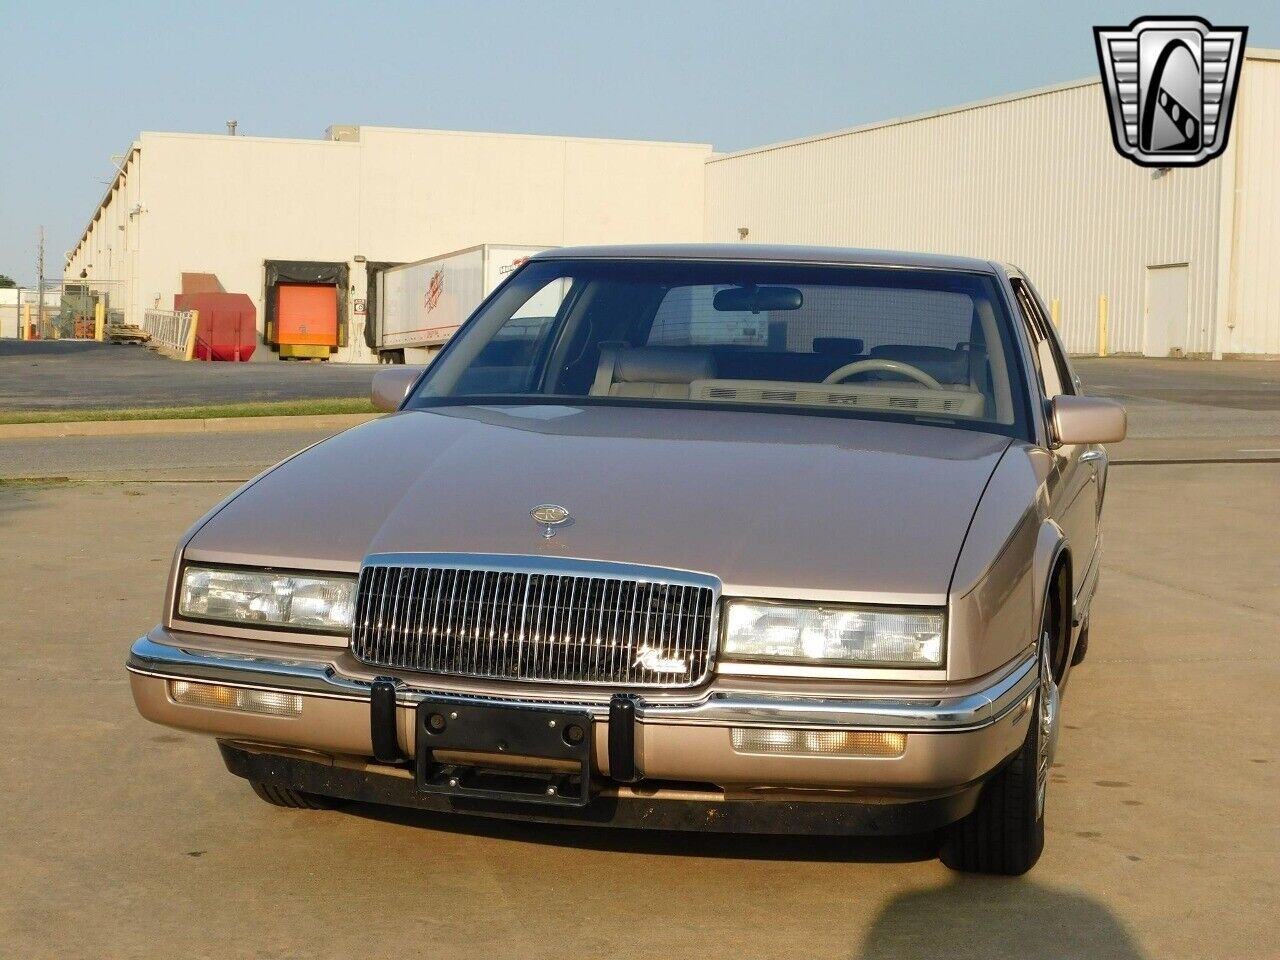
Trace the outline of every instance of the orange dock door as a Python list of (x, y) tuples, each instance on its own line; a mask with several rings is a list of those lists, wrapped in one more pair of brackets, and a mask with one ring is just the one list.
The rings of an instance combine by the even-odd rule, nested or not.
[(283, 345), (311, 345), (336, 346), (338, 342), (337, 331), (337, 288), (332, 285), (282, 284), (277, 287), (277, 319), (276, 342)]

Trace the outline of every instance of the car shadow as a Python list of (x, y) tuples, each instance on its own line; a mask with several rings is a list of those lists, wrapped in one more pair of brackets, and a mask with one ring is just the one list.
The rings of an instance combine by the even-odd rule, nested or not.
[(1103, 904), (1083, 894), (1045, 885), (1031, 875), (1013, 878), (955, 875), (941, 886), (900, 894), (886, 905), (873, 922), (863, 942), (859, 960), (884, 960), (922, 956), (945, 956), (952, 959), (1006, 957), (1024, 960), (1142, 960), (1144, 955), (1125, 925)]
[(742, 859), (770, 861), (904, 863), (926, 861), (936, 858), (938, 843), (933, 834), (887, 837), (831, 837), (653, 830), (579, 825), (542, 824), (457, 813), (443, 813), (361, 803), (344, 808), (344, 813), (380, 822), (487, 838), (600, 851), (717, 859)]

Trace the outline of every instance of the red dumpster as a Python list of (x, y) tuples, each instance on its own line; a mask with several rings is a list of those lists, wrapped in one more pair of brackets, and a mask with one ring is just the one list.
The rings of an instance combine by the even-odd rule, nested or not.
[(194, 358), (202, 360), (233, 361), (249, 361), (257, 345), (256, 310), (251, 299), (243, 293), (205, 292), (174, 295), (175, 310), (195, 310), (199, 311)]

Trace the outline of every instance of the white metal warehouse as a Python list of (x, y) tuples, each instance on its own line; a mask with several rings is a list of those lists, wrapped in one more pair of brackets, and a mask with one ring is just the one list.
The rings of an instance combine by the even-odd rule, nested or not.
[(103, 291), (131, 323), (152, 307), (171, 308), (186, 273), (214, 274), (225, 288), (253, 298), (261, 328), (275, 263), (315, 263), (334, 269), (343, 289), (335, 360), (371, 360), (364, 342), (366, 279), (375, 264), (413, 261), (486, 242), (544, 246), (596, 243), (715, 241), (825, 244), (962, 254), (1015, 262), (1035, 279), (1073, 352), (1228, 357), (1280, 355), (1280, 51), (1247, 51), (1228, 149), (1202, 168), (1155, 171), (1135, 166), (1113, 149), (1103, 91), (1095, 78), (927, 114), (717, 156), (707, 145), (334, 126), (323, 141), (145, 132), (135, 143), (68, 260), (65, 277)]
[(1230, 357), (1280, 354), (1280, 51), (1247, 51), (1229, 145), (1225, 155), (1201, 168), (1155, 171), (1135, 166), (1114, 150), (1100, 80), (1079, 81), (941, 111), (713, 157), (707, 164), (706, 239), (728, 241), (795, 242), (964, 254), (1014, 262), (1032, 276), (1045, 299), (1058, 301), (1061, 329), (1073, 353), (1100, 352), (1099, 298), (1107, 298), (1107, 351), (1137, 354)]

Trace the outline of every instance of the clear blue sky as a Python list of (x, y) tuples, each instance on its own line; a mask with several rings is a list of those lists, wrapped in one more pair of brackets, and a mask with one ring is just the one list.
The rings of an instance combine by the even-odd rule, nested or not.
[(314, 138), (332, 123), (341, 123), (696, 141), (727, 151), (1097, 74), (1091, 27), (1155, 13), (1194, 13), (1220, 24), (1248, 24), (1251, 45), (1280, 48), (1280, 3), (1201, 2), (1164, 7), (1153, 4), (978, 2), (963, 4), (661, 0), (620, 5), (608, 2), (296, 3), (65, 2), (53, 5), (24, 0), (0, 0), (0, 271), (28, 284), (34, 280), (36, 228), (47, 226), (47, 275), (60, 276), (64, 252), (75, 242), (114, 172), (112, 162), (142, 130), (223, 132), (226, 119), (238, 119), (243, 134)]

